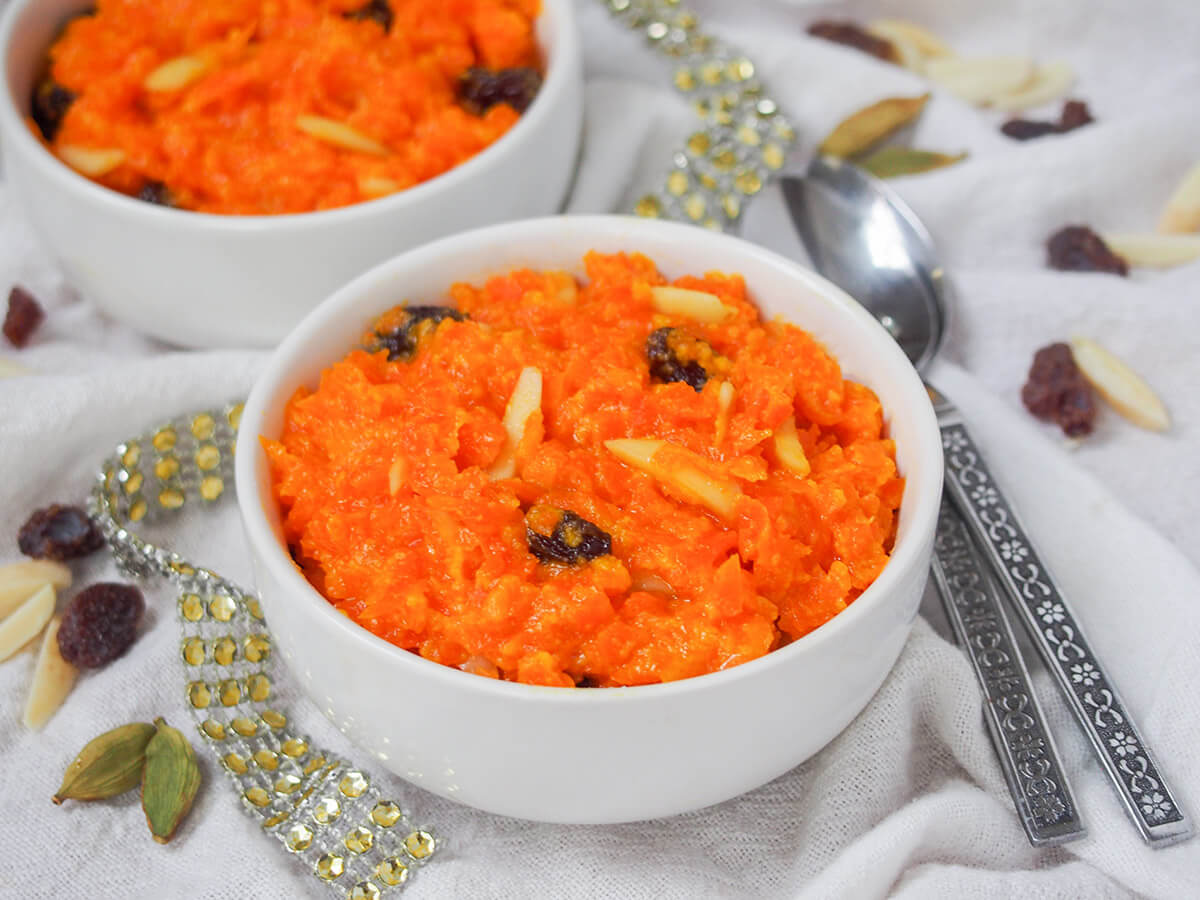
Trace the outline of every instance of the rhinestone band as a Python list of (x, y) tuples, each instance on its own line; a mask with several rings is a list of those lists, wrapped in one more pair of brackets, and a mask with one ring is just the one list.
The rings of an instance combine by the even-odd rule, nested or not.
[(633, 209), (638, 216), (693, 222), (717, 230), (734, 231), (748, 200), (761, 191), (769, 177), (782, 168), (796, 137), (793, 127), (765, 93), (754, 63), (736, 49), (700, 30), (696, 16), (675, 0), (603, 0), (608, 9), (618, 21), (643, 35), (648, 43), (674, 63), (673, 85), (690, 100), (702, 123), (672, 155), (672, 164), (659, 191), (642, 196)]
[(427, 862), (439, 845), (431, 829), (415, 826), (397, 802), (384, 795), (369, 774), (332, 754), (312, 747), (308, 736), (295, 729), (275, 704), (276, 661), (270, 634), (257, 597), (228, 580), (132, 533), (130, 525), (168, 523), (196, 508), (204, 510), (218, 503), (232, 484), (234, 454), (242, 404), (175, 419), (152, 432), (119, 445), (100, 471), (90, 501), (90, 512), (105, 535), (121, 568), (135, 578), (167, 577), (180, 591), (176, 609), (181, 629), (179, 652), (184, 675), (184, 694), (200, 736), (233, 783), (245, 809), (338, 897), (371, 899), (406, 883), (412, 870)]

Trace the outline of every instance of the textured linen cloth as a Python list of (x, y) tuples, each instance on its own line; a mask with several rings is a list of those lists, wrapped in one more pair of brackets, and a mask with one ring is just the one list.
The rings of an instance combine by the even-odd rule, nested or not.
[[(969, 161), (944, 171), (894, 182), (935, 234), (956, 291), (954, 322), (934, 382), (962, 407), (998, 478), (1007, 487), (1188, 812), (1200, 814), (1200, 681), (1197, 475), (1200, 265), (1116, 276), (1050, 272), (1042, 260), (1045, 236), (1074, 221), (1112, 230), (1149, 230), (1175, 182), (1199, 155), (1200, 11), (1193, 3), (1021, 2), (982, 5), (920, 0), (815, 7), (798, 3), (695, 4), (709, 26), (746, 49), (810, 146), (846, 113), (884, 96), (923, 91), (921, 79), (850, 50), (807, 38), (802, 26), (817, 16), (903, 16), (932, 26), (963, 54), (1027, 53), (1072, 62), (1098, 123), (1068, 135), (1019, 144), (998, 134), (999, 119), (937, 91), (915, 134), (918, 147), (971, 153)], [(415, 821), (436, 826), (445, 848), (404, 890), (410, 898), (642, 897), (1184, 897), (1200, 887), (1200, 840), (1153, 852), (1142, 843), (1045, 674), (1037, 682), (1090, 835), (1058, 849), (1033, 850), (1021, 830), (983, 725), (978, 690), (962, 653), (949, 642), (937, 602), (929, 598), (894, 672), (862, 714), (820, 754), (772, 783), (720, 806), (660, 821), (605, 827), (554, 827), (481, 814), (387, 777)], [(43, 733), (29, 734), (19, 722), (35, 655), (27, 650), (0, 666), (0, 895), (32, 897), (323, 897), (327, 892), (245, 814), (211, 756), (195, 739), (206, 778), (193, 811), (169, 846), (152, 844), (134, 794), (106, 804), (49, 804), (65, 764), (85, 742), (108, 727), (161, 714), (186, 727), (172, 590), (151, 584), (145, 632), (128, 655), (101, 672), (85, 675)], [(140, 337), (71, 291), (0, 186), (0, 289), (21, 282), (43, 300), (50, 314), (30, 349), (0, 352), (37, 372), (0, 383), (0, 563), (16, 560), (16, 531), (29, 511), (52, 500), (81, 501), (110, 446), (168, 416), (245, 394), (266, 357), (261, 351), (180, 352)], [(685, 104), (668, 90), (668, 69), (589, 0), (580, 5), (588, 68), (586, 145), (570, 212), (622, 210), (657, 180), (693, 122)], [(1074, 333), (1090, 334), (1130, 361), (1161, 393), (1175, 417), (1170, 434), (1144, 433), (1103, 409), (1094, 435), (1076, 450), (1020, 409), (1019, 390), (1034, 349)], [(249, 584), (236, 509), (228, 502), (222, 512), (179, 529), (174, 546), (197, 561)], [(314, 740), (383, 776), (381, 770), (284, 684), (280, 704)], [(76, 571), (80, 585), (116, 573), (98, 556)]]

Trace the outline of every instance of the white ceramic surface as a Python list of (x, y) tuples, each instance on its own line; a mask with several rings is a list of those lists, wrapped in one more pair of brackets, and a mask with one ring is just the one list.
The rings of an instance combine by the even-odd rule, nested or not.
[[(237, 492), (267, 618), (293, 677), (339, 728), (391, 770), (430, 791), (491, 812), (554, 822), (609, 823), (669, 815), (713, 804), (761, 785), (811, 756), (843, 729), (869, 700), (891, 669), (914, 619), (926, 578), (941, 487), (942, 461), (937, 425), (921, 382), (894, 342), (861, 307), (824, 279), (748, 242), (682, 225), (611, 216), (539, 219), (478, 230), (420, 247), (362, 275), (321, 305), (278, 347), (244, 408), (236, 467)], [(379, 313), (398, 303), (444, 303), (446, 287), (456, 280), (476, 281), (518, 266), (565, 268), (582, 276), (581, 257), (589, 250), (646, 252), (668, 277), (714, 269), (741, 273), (764, 314), (786, 317), (815, 334), (840, 361), (846, 375), (872, 387), (881, 398), (906, 484), (894, 555), (876, 583), (835, 619), (778, 652), (722, 672), (662, 685), (590, 690), (548, 688), (500, 682), (439, 665), (388, 644), (338, 613), (308, 584), (287, 553), (258, 435), (278, 436), (285, 402), (299, 385), (314, 385), (322, 368), (345, 355)]]
[(274, 344), (332, 291), (369, 267), (421, 243), (466, 229), (514, 218), (551, 214), (561, 207), (576, 161), (582, 124), (582, 64), (572, 0), (543, 0), (537, 33), (546, 58), (546, 79), (535, 101), (508, 134), (474, 158), (435, 179), (386, 198), (329, 211), (285, 216), (220, 216), (163, 209), (88, 182), (45, 150), (26, 125), (32, 86), (48, 48), (66, 16), (88, 6), (87, 0), (11, 0), (0, 24), (0, 136), (6, 181), (74, 286), (115, 317), (166, 341), (193, 347)]

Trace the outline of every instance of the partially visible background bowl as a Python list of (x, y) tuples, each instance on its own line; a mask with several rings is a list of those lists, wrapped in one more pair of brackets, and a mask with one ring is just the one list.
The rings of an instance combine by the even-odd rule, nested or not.
[(274, 344), (334, 289), (371, 266), (420, 243), (480, 225), (557, 212), (566, 193), (576, 161), (582, 125), (582, 64), (572, 0), (543, 0), (536, 33), (545, 59), (545, 80), (534, 102), (510, 131), (472, 159), (434, 179), (385, 198), (328, 211), (282, 216), (221, 216), (164, 209), (112, 191), (79, 175), (46, 150), (26, 125), (32, 89), (44, 64), (45, 54), (66, 18), (90, 5), (86, 0), (12, 0), (0, 24), (0, 137), (7, 183), (73, 284), (110, 314), (153, 336), (189, 347)]
[[(435, 793), (492, 812), (554, 822), (607, 823), (670, 815), (713, 804), (763, 784), (819, 751), (861, 711), (894, 664), (916, 614), (925, 582), (941, 489), (942, 459), (937, 424), (921, 381), (895, 342), (870, 315), (837, 287), (794, 263), (742, 240), (682, 225), (613, 216), (552, 218), (512, 223), (458, 235), (408, 252), (354, 280), (314, 311), (277, 349), (244, 408), (236, 467), (237, 493), (265, 612), (290, 672), (307, 694), (349, 738), (376, 756), (385, 767)], [(441, 303), (453, 281), (475, 281), (518, 267), (565, 269), (582, 276), (581, 258), (588, 250), (645, 252), (669, 278), (713, 269), (744, 274), (750, 294), (766, 317), (782, 316), (814, 334), (841, 363), (844, 374), (871, 387), (879, 396), (906, 483), (894, 553), (877, 581), (836, 618), (779, 651), (724, 671), (666, 684), (583, 690), (500, 682), (437, 664), (385, 642), (335, 610), (306, 580), (288, 554), (260, 435), (279, 436), (286, 402), (300, 385), (315, 386), (322, 369), (346, 354), (378, 314), (399, 303)]]

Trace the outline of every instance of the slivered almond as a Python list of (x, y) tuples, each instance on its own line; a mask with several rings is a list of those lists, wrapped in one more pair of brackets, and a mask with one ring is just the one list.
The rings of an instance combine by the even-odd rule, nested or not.
[(314, 138), (342, 149), (382, 156), (390, 155), (390, 151), (386, 146), (341, 122), (322, 117), (310, 115), (301, 115), (296, 118), (296, 126), (302, 131)]
[(8, 358), (0, 357), (0, 378), (15, 377), (23, 375), (32, 374), (31, 370)]
[(1169, 267), (1188, 263), (1200, 257), (1200, 235), (1196, 234), (1126, 233), (1102, 234), (1105, 244), (1115, 253), (1123, 258), (1132, 266), (1155, 267)]
[(1135, 424), (1153, 431), (1166, 431), (1170, 425), (1170, 417), (1163, 403), (1145, 381), (1117, 357), (1093, 340), (1083, 337), (1072, 337), (1070, 343), (1074, 360), (1082, 374), (1116, 411)]
[(197, 56), (183, 55), (165, 62), (149, 73), (143, 81), (143, 87), (150, 92), (167, 92), (181, 89), (208, 71), (209, 65), (205, 60)]
[(690, 500), (703, 506), (723, 518), (731, 518), (737, 500), (742, 494), (737, 484), (710, 476), (688, 460), (696, 455), (682, 447), (668, 445), (665, 441), (653, 439), (616, 439), (605, 441), (605, 447), (623, 462), (647, 474)]
[(578, 286), (573, 276), (566, 273), (560, 273), (560, 280), (554, 293), (555, 298), (564, 304), (574, 306), (578, 300)]
[(43, 560), (28, 560), (0, 566), (0, 622), (4, 619), (44, 585), (49, 584), (60, 591), (70, 586), (72, 582), (71, 570), (61, 563)]
[(56, 601), (55, 590), (50, 584), (44, 584), (0, 624), (0, 663), (15, 653), (40, 632), (54, 613)]
[(718, 405), (715, 427), (714, 444), (719, 447), (723, 443), (728, 431), (729, 416), (735, 395), (735, 389), (730, 381), (722, 381), (718, 389), (717, 401)]
[(533, 413), (540, 410), (542, 395), (542, 374), (535, 366), (522, 369), (506, 407), (503, 423), (507, 433), (507, 439), (499, 457), (488, 474), (493, 481), (513, 477), (516, 471), (516, 452), (524, 436), (528, 421)]
[(372, 197), (380, 197), (401, 191), (401, 184), (389, 178), (378, 176), (365, 176), (359, 180), (359, 187), (363, 194)]
[(73, 686), (78, 673), (77, 669), (62, 658), (58, 647), (57, 636), (61, 619), (53, 617), (44, 632), (24, 713), (24, 724), (31, 730), (40, 730), (61, 705)]
[(1158, 225), (1158, 231), (1162, 233), (1176, 234), (1200, 231), (1200, 162), (1189, 170), (1167, 202)]
[(659, 312), (669, 315), (683, 316), (704, 323), (719, 323), (735, 313), (734, 309), (723, 304), (717, 295), (706, 292), (670, 286), (655, 286), (650, 289), (653, 307)]
[(804, 450), (798, 438), (795, 416), (791, 416), (777, 428), (773, 437), (773, 444), (776, 457), (783, 466), (801, 477), (807, 477), (811, 471), (811, 467)]
[(991, 99), (990, 104), (995, 109), (1007, 111), (1019, 111), (1038, 106), (1060, 98), (1069, 92), (1075, 83), (1076, 75), (1074, 69), (1067, 63), (1059, 61), (1038, 66), (1030, 83), (1018, 90), (998, 95)]
[(407, 480), (409, 465), (407, 458), (403, 457), (398, 457), (393, 463), (389, 469), (389, 492), (391, 496), (395, 496), (400, 490)]
[(903, 42), (909, 44), (926, 59), (935, 59), (955, 56), (954, 51), (940, 38), (924, 27), (907, 21), (892, 19), (879, 19), (870, 23), (866, 29), (870, 33), (896, 43)]
[(84, 175), (93, 178), (100, 177), (116, 169), (125, 161), (126, 155), (123, 150), (113, 148), (107, 149), (97, 149), (81, 147), (73, 145), (62, 145), (57, 148), (58, 156), (72, 168)]
[(1034, 79), (1035, 67), (1033, 60), (1021, 57), (989, 57), (972, 59), (962, 58), (945, 58), (926, 61), (925, 74), (936, 83), (965, 101), (976, 104), (987, 104), (999, 96), (1020, 91)]

